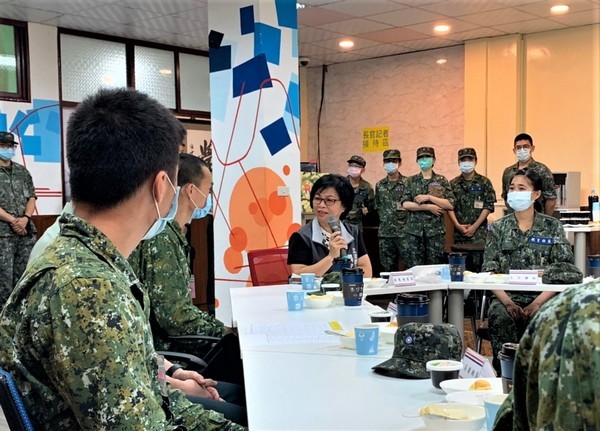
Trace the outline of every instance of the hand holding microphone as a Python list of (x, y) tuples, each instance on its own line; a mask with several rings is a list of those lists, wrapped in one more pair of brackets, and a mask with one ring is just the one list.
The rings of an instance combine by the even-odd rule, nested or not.
[(341, 233), (339, 222), (332, 214), (328, 218), (328, 224), (332, 232), (329, 242), (330, 252), (334, 257), (338, 257), (337, 252), (339, 249), (339, 257), (346, 257), (348, 247)]

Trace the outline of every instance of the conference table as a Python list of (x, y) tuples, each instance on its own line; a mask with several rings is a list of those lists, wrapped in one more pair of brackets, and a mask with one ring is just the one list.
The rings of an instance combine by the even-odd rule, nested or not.
[(280, 340), (280, 332), (276, 332), (276, 343), (269, 340), (270, 331), (296, 330), (304, 325), (311, 331), (320, 325), (331, 321), (342, 322), (349, 331), (354, 325), (370, 322), (369, 313), (381, 309), (364, 301), (361, 307), (332, 306), (322, 309), (307, 309), (291, 312), (287, 310), (286, 291), (290, 285), (231, 289), (232, 313), (237, 324), (244, 367), (246, 396), (249, 426), (250, 430), (335, 430), (361, 429), (370, 430), (388, 429), (422, 431), (426, 429), (418, 414), (419, 408), (431, 403), (444, 401), (444, 393), (433, 388), (429, 379), (400, 379), (381, 376), (371, 371), (372, 367), (392, 357), (393, 345), (380, 343), (378, 353), (372, 356), (358, 356), (356, 351), (343, 348), (335, 336), (311, 342)]

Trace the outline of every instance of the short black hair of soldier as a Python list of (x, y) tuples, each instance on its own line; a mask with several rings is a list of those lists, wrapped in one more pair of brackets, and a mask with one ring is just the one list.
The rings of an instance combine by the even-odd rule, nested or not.
[(517, 176), (524, 176), (529, 179), (533, 187), (533, 191), (543, 191), (543, 181), (540, 175), (534, 170), (525, 168), (526, 169), (521, 169), (516, 171), (511, 180), (508, 184), (512, 183), (512, 179)]
[(181, 153), (179, 156), (178, 185), (181, 187), (191, 183), (198, 187), (203, 180), (205, 175), (204, 167), (210, 172), (210, 169), (208, 165), (203, 159), (188, 153)]
[(336, 191), (339, 197), (344, 210), (339, 219), (344, 219), (352, 208), (354, 197), (354, 191), (348, 179), (342, 175), (336, 174), (328, 174), (319, 178), (314, 184), (310, 193), (310, 204), (313, 209), (313, 200), (316, 194), (319, 193), (328, 188), (334, 188)]
[(532, 146), (534, 145), (532, 137), (528, 134), (524, 133), (520, 133), (515, 137), (513, 146), (514, 144), (515, 146), (517, 142), (523, 140), (529, 141)]
[(95, 94), (86, 98), (70, 117), (67, 133), (67, 158), (70, 171), (70, 184), (73, 201), (86, 203), (97, 209), (105, 209), (115, 207), (133, 195), (149, 179), (161, 171), (165, 170), (174, 183), (176, 177), (179, 145), (185, 137), (186, 130), (167, 108), (145, 94), (133, 89), (102, 89)]

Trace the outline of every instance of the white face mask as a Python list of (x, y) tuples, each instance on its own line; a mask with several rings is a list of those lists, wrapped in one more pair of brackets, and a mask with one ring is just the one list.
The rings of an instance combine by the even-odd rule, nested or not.
[(347, 174), (353, 178), (357, 178), (361, 175), (361, 171), (362, 169), (357, 167), (351, 166), (347, 169)]
[(521, 162), (525, 162), (529, 160), (531, 154), (531, 150), (529, 149), (519, 149), (516, 151), (516, 155), (519, 161)]
[(384, 168), (387, 173), (391, 175), (395, 174), (398, 170), (398, 164), (394, 162), (386, 162), (388, 163), (384, 163)]
[(180, 189), (180, 187), (175, 188), (170, 180), (167, 176), (167, 178), (170, 184), (174, 191), (174, 195), (170, 210), (168, 214), (165, 217), (161, 217), (157, 202), (155, 198), (153, 197), (158, 217), (156, 221), (152, 224), (142, 239), (143, 240), (147, 240), (152, 238), (162, 232), (169, 221), (173, 220), (177, 212), (178, 206), (178, 200)]
[(513, 192), (508, 192), (507, 197), (507, 202), (510, 207), (516, 211), (523, 211), (529, 208), (533, 203), (531, 199), (532, 191), (511, 191)]
[(475, 162), (469, 161), (459, 162), (459, 169), (460, 169), (462, 173), (467, 174), (472, 173), (475, 167)]

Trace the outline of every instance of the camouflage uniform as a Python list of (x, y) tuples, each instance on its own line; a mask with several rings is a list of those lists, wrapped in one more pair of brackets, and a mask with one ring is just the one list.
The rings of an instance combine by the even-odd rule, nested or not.
[(407, 240), (406, 228), (407, 212), (401, 205), (401, 199), (404, 193), (407, 177), (400, 174), (398, 179), (394, 181), (386, 177), (376, 183), (375, 207), (379, 214), (380, 222), (378, 233), (380, 261), (384, 271), (394, 271), (398, 270), (398, 258), (405, 262), (407, 258), (406, 254)]
[(224, 328), (223, 324), (207, 313), (202, 311), (193, 305), (188, 286), (191, 277), (189, 257), (190, 248), (177, 221), (173, 220), (167, 223), (165, 230), (150, 240), (142, 241), (129, 257), (129, 263), (147, 290), (151, 305), (150, 316), (150, 321), (156, 350), (174, 350), (173, 342), (169, 340), (169, 336), (190, 335), (196, 334), (220, 337), (224, 335)]
[[(472, 224), (477, 221), (483, 209), (494, 213), (494, 204), (496, 201), (495, 191), (489, 179), (475, 172), (473, 177), (469, 182), (461, 174), (449, 182), (455, 198), (454, 209), (455, 216), (460, 224)], [(457, 229), (454, 230), (454, 243), (458, 244), (475, 243), (485, 244), (487, 237), (487, 223), (483, 222), (477, 229), (472, 237), (466, 237)], [(482, 253), (472, 253), (474, 267), (480, 268), (482, 263)]]
[[(437, 216), (428, 211), (408, 211), (407, 231), (409, 238), (406, 246), (407, 260), (407, 267), (418, 265), (443, 263), (443, 259), (445, 235), (445, 227), (444, 216)], [(428, 194), (446, 199), (454, 206), (454, 196), (449, 183), (445, 177), (432, 172), (432, 177), (426, 180), (421, 173), (415, 175), (408, 178), (405, 184), (405, 190), (401, 202), (413, 201), (416, 196), (422, 194)]]
[(96, 228), (75, 216), (66, 214), (61, 217), (62, 233), (27, 270), (11, 295), (0, 317), (0, 366), (12, 374), (23, 396), (25, 406), (36, 429), (53, 430), (101, 429), (122, 430), (173, 430), (177, 429), (206, 430), (245, 429), (226, 420), (219, 414), (187, 401), (183, 392), (168, 387), (168, 402), (162, 398), (159, 386), (156, 357), (148, 321), (149, 300), (128, 263), (111, 242)]
[[(0, 221), (0, 309), (5, 303), (26, 267), (30, 252), (35, 243), (37, 230), (32, 222), (28, 222), (26, 236), (20, 236), (15, 233), (8, 222)], [(23, 216), (29, 199), (36, 198), (35, 190), (31, 176), (27, 170), (19, 164), (13, 162), (8, 166), (0, 168), (0, 207), (6, 212), (16, 217)]]
[[(482, 270), (491, 272), (508, 274), (510, 269), (530, 269), (536, 266), (545, 266), (558, 262), (564, 262), (573, 263), (573, 256), (570, 245), (565, 235), (563, 227), (556, 218), (535, 212), (533, 226), (526, 232), (522, 232), (519, 228), (514, 214), (507, 215), (492, 224), (492, 236), (490, 241), (486, 246)], [(488, 313), (490, 335), (493, 352), (494, 367), (499, 370), (499, 363), (497, 356), (504, 342), (518, 342), (528, 322), (517, 322), (510, 316), (502, 303), (497, 300), (492, 300)], [(521, 292), (515, 293), (507, 292), (510, 298), (518, 305), (522, 307), (529, 305), (539, 294), (539, 292)]]
[[(536, 172), (541, 177), (543, 186), (541, 196), (537, 201), (541, 206), (541, 211), (544, 211), (546, 199), (555, 199), (557, 198), (553, 174), (547, 166), (531, 158), (527, 168)], [(506, 168), (503, 173), (502, 180), (502, 197), (505, 202), (507, 210), (510, 213), (514, 211), (509, 207), (507, 201), (507, 196), (511, 180), (516, 172), (519, 170), (519, 162)]]
[[(361, 177), (358, 187), (353, 189), (355, 194), (352, 208), (345, 219), (349, 223), (358, 226), (361, 231), (363, 226), (362, 223), (364, 215), (361, 209), (366, 207), (368, 209), (368, 213), (372, 213), (374, 210), (374, 204), (375, 194), (372, 185)], [(347, 178), (350, 182), (350, 177)]]
[(547, 302), (533, 318), (520, 342), (515, 361), (513, 391), (496, 416), (494, 431), (510, 430), (523, 431), (533, 430), (552, 431), (597, 430), (600, 424), (600, 403), (598, 379), (600, 375), (600, 314), (599, 302), (600, 292), (600, 279), (584, 287), (571, 287)]

